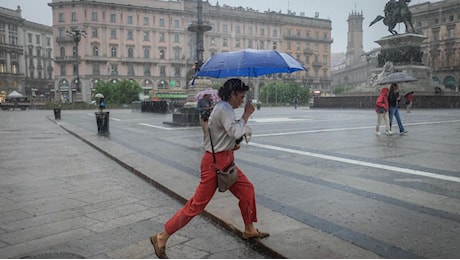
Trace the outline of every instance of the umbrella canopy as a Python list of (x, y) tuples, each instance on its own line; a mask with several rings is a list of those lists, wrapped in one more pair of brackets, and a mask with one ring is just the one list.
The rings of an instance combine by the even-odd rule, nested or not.
[(202, 91), (201, 91), (196, 94), (195, 97), (195, 101), (199, 101), (205, 94), (207, 94), (211, 95), (211, 99), (215, 102), (216, 102), (220, 101), (220, 97), (218, 95), (218, 90), (214, 89), (207, 89)]
[(9, 94), (8, 93), (8, 98), (20, 98), (24, 96), (15, 90), (13, 91)]
[(297, 71), (306, 71), (302, 64), (288, 54), (279, 52), (275, 50), (263, 50), (246, 49), (238, 51), (220, 53), (214, 55), (207, 60), (200, 69), (196, 76), (205, 76), (217, 78), (236, 77), (257, 77), (263, 75), (278, 73), (291, 73)]
[(97, 98), (104, 98), (104, 95), (100, 93), (98, 93), (94, 96)]
[(406, 97), (410, 94), (413, 94), (414, 92), (415, 91), (410, 91), (408, 92), (403, 96)]
[(384, 77), (379, 83), (379, 85), (395, 83), (412, 82), (417, 80), (417, 79), (406, 72), (402, 71), (404, 72), (398, 72), (392, 73)]

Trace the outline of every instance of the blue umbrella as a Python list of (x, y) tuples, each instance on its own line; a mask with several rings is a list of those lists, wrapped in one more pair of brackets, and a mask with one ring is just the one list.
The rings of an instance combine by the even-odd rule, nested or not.
[(196, 75), (196, 77), (204, 76), (217, 78), (236, 77), (256, 77), (269, 74), (280, 73), (291, 73), (297, 71), (307, 71), (301, 63), (288, 54), (279, 52), (275, 50), (263, 50), (246, 49), (238, 51), (220, 53), (214, 55), (207, 60)]

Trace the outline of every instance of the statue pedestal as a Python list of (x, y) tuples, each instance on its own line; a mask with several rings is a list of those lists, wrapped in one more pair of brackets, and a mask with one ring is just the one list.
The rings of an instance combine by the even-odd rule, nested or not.
[(418, 80), (414, 82), (401, 83), (400, 87), (402, 94), (409, 91), (424, 92), (433, 92), (432, 69), (424, 65), (422, 61), (423, 54), (421, 51), (421, 44), (427, 37), (418, 34), (408, 33), (406, 34), (401, 34), (384, 37), (376, 41), (382, 48), (378, 57), (378, 67), (374, 73), (378, 73), (382, 71), (385, 63), (390, 61), (394, 64), (393, 72), (404, 71), (415, 77)]
[(197, 104), (197, 101), (195, 101), (195, 95), (201, 91), (212, 88), (212, 81), (205, 79), (195, 79), (194, 86), (189, 86), (187, 94), (187, 101), (182, 108), (178, 111), (173, 113), (172, 117), (173, 121), (171, 122), (162, 122), (165, 124), (181, 126), (200, 126), (199, 119), (199, 114), (196, 108)]

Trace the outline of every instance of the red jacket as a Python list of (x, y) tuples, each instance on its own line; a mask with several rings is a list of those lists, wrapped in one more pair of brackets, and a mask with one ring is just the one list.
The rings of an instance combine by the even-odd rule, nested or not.
[(375, 107), (375, 111), (378, 112), (378, 108), (380, 107), (385, 109), (385, 111), (388, 111), (389, 107), (388, 98), (388, 88), (385, 87), (381, 89), (380, 94), (377, 98)]

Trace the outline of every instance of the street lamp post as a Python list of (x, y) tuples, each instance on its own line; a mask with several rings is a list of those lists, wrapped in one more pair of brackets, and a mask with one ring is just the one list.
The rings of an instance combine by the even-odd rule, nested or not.
[[(81, 91), (80, 87), (79, 68), (80, 61), (78, 51), (78, 46), (80, 41), (82, 37), (86, 37), (86, 31), (82, 29), (74, 28), (72, 29), (66, 31), (66, 32), (68, 36), (72, 38), (73, 42), (75, 43), (74, 50), (75, 59), (74, 60), (74, 69), (76, 76), (76, 80), (74, 81), (76, 92), (80, 92)], [(74, 101), (73, 92), (72, 88), (70, 86), (69, 97), (71, 102), (73, 102)]]

